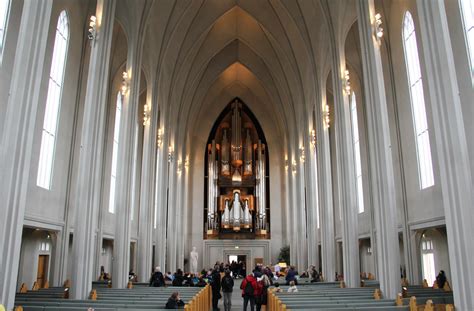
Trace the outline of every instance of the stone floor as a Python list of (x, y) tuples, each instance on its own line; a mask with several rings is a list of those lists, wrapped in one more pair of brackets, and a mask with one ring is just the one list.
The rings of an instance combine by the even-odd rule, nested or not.
[[(242, 311), (243, 309), (243, 299), (241, 295), (240, 284), (241, 286), (242, 280), (243, 279), (236, 279), (238, 280), (234, 280), (234, 287), (232, 295), (232, 306), (231, 311)], [(218, 306), (220, 309), (220, 311), (224, 311), (223, 298), (219, 300), (219, 304)], [(250, 304), (246, 310), (250, 311)], [(263, 308), (262, 306), (262, 311), (265, 310), (264, 306)]]

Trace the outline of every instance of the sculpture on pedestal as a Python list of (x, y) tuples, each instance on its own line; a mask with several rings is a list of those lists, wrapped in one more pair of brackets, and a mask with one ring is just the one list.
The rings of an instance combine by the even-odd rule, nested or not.
[(198, 261), (198, 252), (196, 251), (196, 247), (193, 247), (192, 252), (191, 250), (190, 255), (191, 273), (196, 274), (198, 273), (198, 267), (197, 269)]

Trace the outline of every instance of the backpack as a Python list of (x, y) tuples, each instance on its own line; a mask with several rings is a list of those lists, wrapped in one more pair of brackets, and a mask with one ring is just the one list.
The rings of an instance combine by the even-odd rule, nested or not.
[(249, 280), (245, 280), (247, 281), (244, 289), (244, 294), (249, 296), (253, 296), (254, 294), (254, 289), (250, 281)]
[(225, 290), (231, 290), (233, 286), (232, 285), (231, 277), (224, 277), (222, 281), (222, 288)]

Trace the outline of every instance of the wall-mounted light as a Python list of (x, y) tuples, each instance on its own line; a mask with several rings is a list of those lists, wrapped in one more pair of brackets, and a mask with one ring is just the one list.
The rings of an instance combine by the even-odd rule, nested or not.
[(375, 35), (379, 44), (381, 44), (381, 38), (383, 37), (384, 31), (382, 25), (382, 21), (380, 12), (375, 15), (374, 29)]
[(163, 129), (159, 128), (161, 129), (158, 129), (157, 136), (157, 147), (160, 148), (161, 148), (163, 141)]
[(330, 110), (329, 105), (326, 104), (324, 107), (325, 107), (323, 111), (323, 121), (325, 128), (329, 128), (330, 126)]
[(147, 104), (144, 105), (143, 118), (143, 124), (144, 126), (149, 125), (150, 121), (151, 109), (151, 105)]
[(349, 96), (351, 92), (350, 75), (349, 70), (346, 69), (344, 73), (344, 89), (347, 95)]
[(184, 163), (184, 167), (187, 172), (188, 170), (190, 165), (189, 161), (189, 157), (187, 156), (185, 159)]
[(303, 145), (301, 148), (300, 146), (300, 162), (303, 163), (305, 162), (305, 150)]
[(311, 131), (310, 138), (311, 143), (313, 147), (316, 147), (316, 132), (313, 128)]
[(173, 162), (174, 156), (174, 150), (172, 146), (170, 145), (168, 149), (168, 162), (171, 162), (169, 163)]
[(292, 173), (295, 174), (297, 173), (297, 163), (294, 159), (292, 162)]
[(97, 33), (97, 31), (96, 16), (92, 15), (91, 15), (89, 24), (88, 33), (88, 39), (92, 41), (91, 42), (95, 41)]
[(179, 176), (182, 172), (182, 161), (180, 160), (178, 160), (177, 165), (177, 173)]
[(125, 70), (122, 75), (122, 81), (121, 90), (121, 94), (124, 95), (126, 94), (129, 88), (129, 76), (127, 72)]

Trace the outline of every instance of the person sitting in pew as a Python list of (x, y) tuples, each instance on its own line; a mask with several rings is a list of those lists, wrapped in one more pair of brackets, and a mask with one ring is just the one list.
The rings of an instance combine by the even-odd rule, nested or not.
[(290, 283), (290, 287), (288, 289), (288, 293), (291, 293), (298, 292), (298, 289), (294, 281), (291, 281)]
[(286, 285), (289, 285), (292, 281), (296, 284), (297, 284), (297, 280), (296, 275), (297, 277), (298, 273), (293, 266), (291, 266), (285, 278), (286, 281)]
[(160, 267), (156, 267), (155, 270), (155, 271), (150, 280), (149, 286), (158, 287), (164, 286), (165, 285), (165, 281), (162, 272), (160, 271)]
[(180, 298), (180, 296), (178, 292), (173, 292), (171, 296), (169, 298), (165, 306), (165, 309), (181, 309), (183, 308), (185, 304)]
[(440, 289), (444, 289), (443, 288), (447, 280), (444, 270), (440, 270), (440, 271), (436, 279), (437, 284)]
[(183, 286), (184, 278), (183, 271), (180, 269), (178, 269), (174, 275), (174, 280), (173, 278), (172, 286)]
[(273, 291), (276, 292), (283, 292), (282, 288), (278, 287), (281, 285), (277, 282), (274, 283), (274, 287)]

